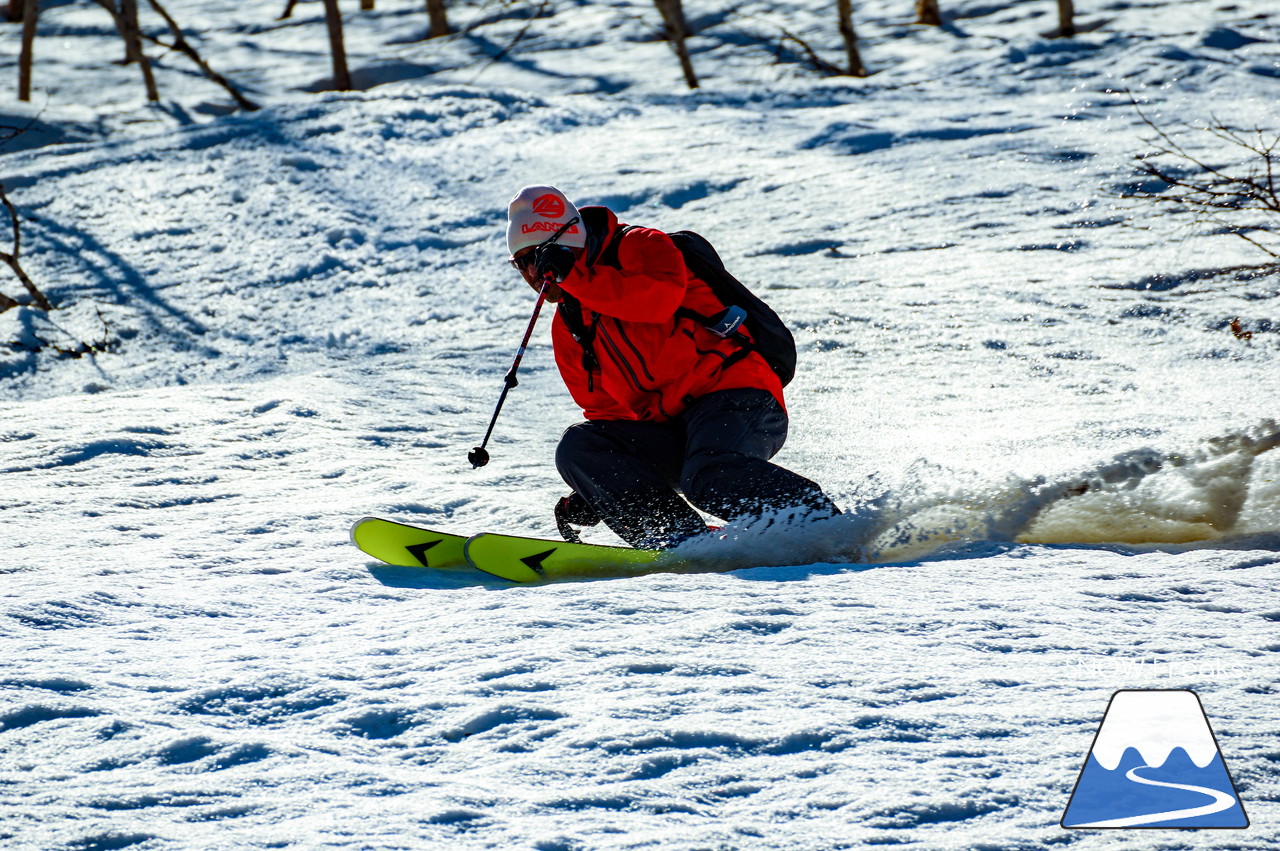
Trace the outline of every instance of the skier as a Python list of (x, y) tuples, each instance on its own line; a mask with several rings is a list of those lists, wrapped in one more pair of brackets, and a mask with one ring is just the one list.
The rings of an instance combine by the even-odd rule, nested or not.
[(566, 429), (556, 450), (556, 468), (574, 493), (560, 501), (556, 513), (562, 533), (574, 535), (566, 524), (593, 525), (600, 520), (635, 548), (667, 548), (707, 531), (707, 524), (691, 505), (727, 521), (781, 511), (819, 518), (841, 513), (816, 483), (768, 461), (783, 447), (788, 427), (781, 380), (759, 353), (677, 311), (713, 316), (726, 311), (707, 284), (689, 271), (680, 252), (666, 233), (645, 227), (626, 228), (607, 207), (577, 208), (555, 187), (540, 185), (522, 188), (509, 204), (507, 237), (511, 264), (536, 292), (546, 286), (546, 299), (558, 305), (551, 332), (556, 362), (567, 387), (587, 420)]

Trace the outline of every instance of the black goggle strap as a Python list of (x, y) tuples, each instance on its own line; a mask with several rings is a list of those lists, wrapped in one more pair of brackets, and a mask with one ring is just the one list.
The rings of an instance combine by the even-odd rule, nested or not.
[(564, 233), (574, 225), (580, 223), (580, 216), (575, 216), (563, 225), (547, 240), (539, 245), (539, 247), (555, 244)]

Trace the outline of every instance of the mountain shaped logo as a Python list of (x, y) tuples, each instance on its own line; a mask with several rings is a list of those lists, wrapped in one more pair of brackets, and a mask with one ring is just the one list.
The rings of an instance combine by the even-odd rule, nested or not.
[(1061, 821), (1063, 828), (1247, 828), (1249, 823), (1207, 717), (1196, 693), (1188, 690), (1120, 690), (1113, 695)]

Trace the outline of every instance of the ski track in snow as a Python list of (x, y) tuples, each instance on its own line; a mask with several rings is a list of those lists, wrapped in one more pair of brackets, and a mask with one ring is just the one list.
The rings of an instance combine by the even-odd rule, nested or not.
[[(1280, 43), (1270, 2), (1081, 5), (1078, 38), (1049, 40), (1053, 3), (944, 2), (950, 30), (910, 27), (906, 0), (855, 4), (871, 79), (818, 78), (775, 51), (779, 23), (839, 57), (830, 4), (748, 4), (733, 11), (689, 5), (702, 91), (686, 94), (649, 4), (550, 4), (505, 62), (488, 62), (529, 20), (478, 5), (450, 11), (471, 35), (424, 43), (425, 15), (388, 1), (346, 20), (357, 93), (313, 93), (330, 73), (318, 3), (300, 4), (291, 22), (251, 4), (168, 2), (214, 66), (251, 89), (263, 112), (227, 115), (220, 93), (169, 55), (157, 63), (163, 108), (143, 106), (135, 70), (94, 59), (118, 54), (105, 13), (90, 4), (49, 4), (42, 14), (33, 108), (5, 102), (10, 124), (40, 121), (0, 159), (0, 179), (23, 215), (25, 268), (63, 309), (50, 318), (24, 307), (0, 315), (0, 507), (8, 546), (0, 561), (0, 846), (60, 851), (184, 849), (655, 848), (1273, 848), (1280, 842), (1275, 724), (1280, 612), (1280, 426), (1277, 422), (1277, 277), (1246, 244), (1117, 200), (1148, 137), (1127, 92), (1156, 120), (1275, 126)], [(554, 536), (554, 442), (575, 417), (540, 327), (480, 471), (465, 462), (487, 423), (532, 300), (504, 264), (505, 202), (521, 184), (554, 181), (582, 203), (608, 203), (628, 222), (698, 230), (795, 328), (802, 368), (788, 395), (793, 434), (779, 461), (821, 482), (870, 524), (863, 565), (839, 562), (822, 532), (742, 534), (735, 572), (517, 587), (464, 570), (435, 573), (372, 564), (348, 543), (349, 523), (367, 513), (448, 529)], [(1186, 687), (1200, 694), (1252, 824), (1239, 832), (1064, 831), (1057, 824), (1113, 690)], [(73, 360), (37, 345), (96, 339), (105, 324), (117, 350)], [(6, 27), (3, 66), (13, 72), (19, 28)]]
[(1212, 788), (1185, 784), (1177, 784), (1143, 778), (1136, 773), (1142, 768), (1152, 766), (1140, 766), (1129, 770), (1125, 776), (1132, 782), (1144, 785), (1188, 791), (1204, 795), (1213, 799), (1212, 803), (1194, 807), (1090, 823), (1078, 827), (1096, 828), (1136, 827), (1213, 814), (1229, 809), (1237, 803), (1236, 797)]

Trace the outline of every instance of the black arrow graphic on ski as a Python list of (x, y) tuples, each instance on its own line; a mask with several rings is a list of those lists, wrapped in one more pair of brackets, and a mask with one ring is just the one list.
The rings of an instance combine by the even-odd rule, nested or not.
[(442, 539), (436, 540), (405, 547), (406, 551), (419, 560), (423, 566), (431, 567), (426, 557), (426, 552), (440, 543)]
[(545, 559), (557, 551), (558, 548), (553, 547), (547, 551), (522, 558), (520, 561), (540, 576), (545, 576), (545, 572), (542, 564)]

